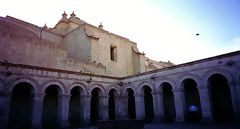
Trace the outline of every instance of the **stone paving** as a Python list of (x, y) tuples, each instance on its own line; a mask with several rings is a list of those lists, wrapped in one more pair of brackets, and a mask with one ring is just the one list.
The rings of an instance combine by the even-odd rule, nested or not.
[[(218, 123), (219, 124), (213, 123), (194, 124), (186, 123), (170, 123), (168, 124), (165, 123), (161, 124), (145, 124), (143, 129), (240, 129), (240, 122), (239, 124), (237, 123), (230, 123), (226, 124)], [(81, 129), (99, 129), (96, 127), (89, 127), (87, 128), (78, 128)]]
[(215, 124), (211, 123), (207, 123), (201, 124), (203, 123), (198, 124), (184, 123), (171, 123), (167, 124), (163, 123), (165, 124), (145, 124), (144, 129), (240, 129), (240, 124), (234, 123), (223, 124), (221, 123)]

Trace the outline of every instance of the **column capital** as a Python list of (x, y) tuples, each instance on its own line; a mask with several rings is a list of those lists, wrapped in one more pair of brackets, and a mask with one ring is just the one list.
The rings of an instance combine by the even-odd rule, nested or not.
[(65, 98), (70, 98), (72, 96), (67, 94), (66, 94), (62, 94), (58, 96)]
[(153, 90), (152, 95), (158, 95), (162, 94), (162, 92), (158, 91), (154, 91)]
[(103, 99), (106, 98), (106, 99), (110, 97), (107, 95), (101, 95), (98, 97)]
[(172, 91), (174, 92), (172, 93), (177, 92), (183, 92), (183, 90), (179, 88), (174, 89)]
[(134, 94), (135, 97), (144, 97), (144, 94), (142, 93), (137, 93), (139, 94)]
[(37, 93), (33, 96), (36, 97), (44, 97), (46, 95), (41, 93)]
[(92, 95), (86, 94), (88, 95), (82, 95), (79, 97), (84, 98), (91, 98)]

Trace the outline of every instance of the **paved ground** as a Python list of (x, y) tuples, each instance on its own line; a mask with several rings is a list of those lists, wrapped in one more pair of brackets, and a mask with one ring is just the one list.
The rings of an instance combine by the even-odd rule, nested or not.
[[(165, 124), (167, 123), (164, 123), (160, 124), (145, 124), (145, 125), (143, 129), (240, 129), (240, 122), (239, 124), (237, 123), (232, 123), (224, 124), (218, 123), (220, 124), (206, 123), (198, 124), (182, 123), (173, 123)], [(87, 128), (78, 128), (81, 129), (99, 129), (96, 127), (89, 127)]]
[(144, 129), (240, 129), (240, 124), (234, 123), (223, 124), (219, 123), (219, 124), (208, 123), (200, 124), (202, 123), (198, 124), (182, 123), (171, 123), (167, 124), (166, 123), (162, 124), (145, 124)]

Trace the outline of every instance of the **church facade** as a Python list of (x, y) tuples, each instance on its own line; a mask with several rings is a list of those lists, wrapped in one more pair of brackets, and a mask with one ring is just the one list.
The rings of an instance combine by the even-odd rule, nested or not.
[[(0, 128), (20, 128), (31, 129), (58, 128), (81, 127), (84, 125), (93, 124), (100, 120), (142, 120), (159, 123), (164, 122), (215, 122), (238, 121), (240, 117), (240, 52), (238, 51), (187, 63), (178, 65), (168, 62), (159, 62), (148, 59), (145, 54), (138, 51), (136, 43), (125, 38), (111, 33), (103, 29), (102, 24), (97, 27), (93, 26), (78, 18), (73, 12), (69, 19), (64, 12), (61, 18), (54, 28), (42, 27), (38, 27), (34, 25), (9, 16), (0, 18), (0, 115)], [(192, 107), (196, 108), (192, 113)]]

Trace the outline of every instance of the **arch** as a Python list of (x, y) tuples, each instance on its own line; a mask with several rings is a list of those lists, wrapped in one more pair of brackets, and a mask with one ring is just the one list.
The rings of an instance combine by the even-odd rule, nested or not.
[(136, 119), (136, 107), (134, 94), (135, 94), (133, 89), (131, 88), (127, 88), (125, 91), (127, 92), (128, 100), (127, 106), (128, 112), (128, 119), (133, 119), (131, 120)]
[(208, 79), (209, 97), (210, 97), (211, 107), (212, 111), (213, 119), (218, 122), (227, 122), (232, 121), (234, 117), (233, 108), (232, 102), (231, 93), (228, 80), (224, 75), (220, 74), (212, 74)]
[(191, 73), (186, 73), (182, 75), (181, 76), (179, 79), (179, 88), (182, 90), (184, 90), (183, 83), (183, 81), (187, 79), (191, 79), (195, 81), (197, 85), (196, 85), (198, 89), (199, 85), (200, 87), (203, 86), (199, 83), (201, 83), (201, 81), (200, 77), (195, 74)]
[(111, 89), (108, 93), (109, 96), (108, 101), (108, 116), (109, 120), (115, 120), (116, 116), (116, 108), (115, 110), (116, 106), (116, 95), (118, 94), (116, 89), (115, 88), (111, 88)]
[(233, 76), (229, 71), (217, 68), (218, 69), (215, 69), (209, 70), (202, 75), (202, 77), (203, 87), (208, 88), (209, 84), (208, 79), (209, 81), (210, 76), (214, 75), (215, 74), (220, 74), (224, 76), (228, 81), (229, 85), (230, 84), (232, 83), (234, 79), (233, 80)]
[(174, 122), (174, 121), (176, 117), (176, 111), (175, 106), (174, 95), (172, 89), (173, 89), (171, 84), (168, 82), (162, 82), (161, 85), (160, 85), (163, 97), (163, 102), (162, 100), (164, 113), (163, 120), (163, 121), (168, 122)]
[(81, 98), (82, 92), (83, 94), (83, 89), (81, 87), (77, 86), (76, 86), (72, 88), (70, 93), (71, 95), (69, 103), (69, 111), (68, 118), (70, 125), (71, 128), (80, 128), (83, 118), (83, 108), (82, 110), (83, 105)]
[(120, 94), (121, 94), (121, 93), (120, 89), (116, 86), (111, 86), (107, 89), (107, 93), (111, 92), (109, 91), (113, 89), (116, 90), (117, 93)]
[(154, 90), (154, 85), (146, 82), (141, 82), (143, 83), (140, 83), (138, 88), (137, 89), (138, 94), (139, 93), (143, 93), (144, 92), (143, 89), (144, 91), (144, 86), (148, 86), (153, 92)]
[(12, 93), (10, 107), (10, 111), (8, 125), (9, 128), (23, 128), (30, 129), (32, 125), (33, 108), (34, 98), (34, 88), (30, 83), (26, 82), (18, 82), (12, 89)]
[(148, 85), (144, 85), (142, 88), (144, 95), (144, 100), (145, 116), (145, 120), (149, 122), (152, 122), (154, 119), (154, 114), (153, 99), (152, 92), (153, 90)]
[(160, 89), (161, 92), (162, 89), (161, 85), (164, 83), (169, 83), (174, 91), (176, 83), (173, 79), (165, 77), (164, 78), (160, 78), (162, 79), (156, 83), (158, 84), (156, 88), (156, 89)]
[(190, 78), (187, 78), (182, 81), (182, 85), (181, 83), (184, 93), (184, 99), (185, 103), (184, 108), (184, 117), (186, 122), (200, 122), (202, 118), (202, 112), (200, 99), (199, 92), (197, 88), (197, 83), (194, 79)]
[(92, 92), (95, 88), (99, 88), (102, 94), (106, 94), (106, 90), (105, 89), (102, 85), (98, 84), (96, 84), (92, 86), (88, 91), (88, 93), (92, 93)]
[(42, 124), (43, 128), (47, 129), (52, 128), (50, 129), (55, 129), (59, 128), (61, 115), (61, 107), (62, 102), (61, 101), (61, 97), (60, 95), (62, 94), (61, 87), (57, 85), (55, 84), (57, 83), (47, 83), (52, 85), (47, 86), (44, 92), (45, 94), (43, 101), (42, 121)]
[(56, 80), (47, 80), (49, 81), (45, 81), (42, 85), (41, 93), (44, 93), (48, 87), (53, 85), (58, 86), (58, 89), (57, 87), (58, 91), (62, 91), (58, 93), (67, 94), (67, 90), (64, 84), (65, 83), (60, 82), (62, 81)]
[(33, 86), (35, 92), (39, 91), (39, 89), (40, 87), (38, 82), (34, 79), (30, 77), (18, 77), (20, 78), (15, 78), (15, 79), (10, 81), (7, 85), (8, 86), (7, 89), (7, 93), (11, 93), (14, 87), (18, 84), (24, 82), (31, 84), (31, 86)]
[(87, 95), (87, 89), (86, 91), (87, 87), (86, 89), (87, 86), (83, 83), (79, 82), (75, 82), (73, 83), (68, 86), (67, 87), (67, 94), (70, 94), (71, 90), (75, 87), (76, 87), (76, 86), (81, 88), (83, 91), (84, 95)]
[(125, 87), (122, 91), (123, 95), (127, 95), (127, 90), (129, 89), (133, 90), (133, 94), (134, 94), (138, 93), (136, 91), (133, 87), (130, 86)]
[(95, 87), (95, 88), (91, 90), (91, 95), (92, 95), (91, 99), (90, 112), (90, 120), (92, 124), (93, 122), (93, 124), (97, 122), (100, 118), (100, 105), (99, 101), (100, 103), (99, 95), (100, 97), (100, 92), (102, 92), (102, 91), (99, 87)]

